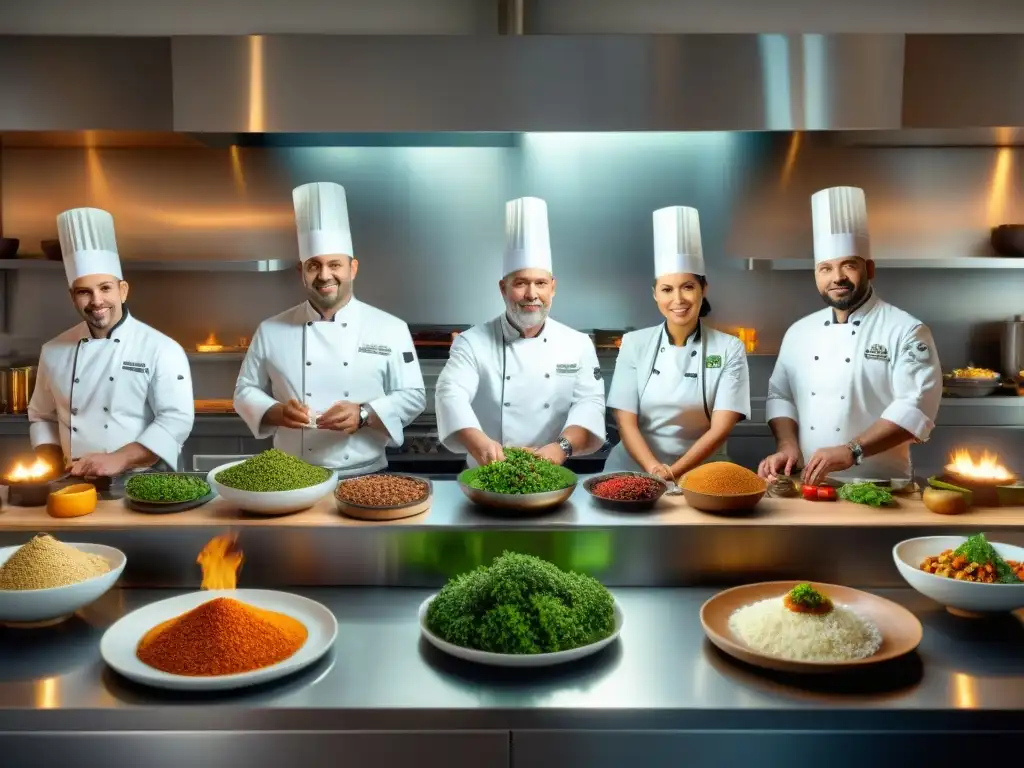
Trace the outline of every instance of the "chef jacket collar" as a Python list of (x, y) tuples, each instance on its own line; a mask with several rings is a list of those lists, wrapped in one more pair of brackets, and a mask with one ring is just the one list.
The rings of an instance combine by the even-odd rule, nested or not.
[[(701, 332), (702, 324), (699, 320), (694, 331), (690, 334), (684, 342), (683, 347), (688, 346), (691, 342), (698, 343), (701, 341)], [(662, 326), (662, 337), (666, 345), (671, 345), (672, 340), (666, 321)]]
[(105, 337), (93, 337), (89, 328), (88, 323), (84, 322), (82, 324), (80, 341), (88, 341), (93, 339), (100, 340), (105, 339), (118, 338), (130, 329), (135, 322), (129, 311), (128, 305), (126, 303), (122, 305), (122, 317), (115, 325), (110, 328)]
[[(522, 332), (512, 324), (508, 317), (507, 313), (503, 313), (501, 317), (501, 325), (503, 337), (505, 342), (511, 342), (523, 338)], [(536, 338), (543, 338), (546, 332), (546, 323)]]
[[(847, 316), (847, 323), (851, 323), (858, 325), (877, 304), (879, 300), (871, 286), (867, 295), (860, 305)], [(832, 310), (831, 324), (839, 324), (834, 307)]]
[(329, 320), (325, 319), (319, 311), (307, 300), (304, 305), (305, 316), (307, 321), (312, 322), (334, 322), (340, 319), (347, 323), (356, 310), (357, 300), (353, 295), (346, 305), (336, 312)]

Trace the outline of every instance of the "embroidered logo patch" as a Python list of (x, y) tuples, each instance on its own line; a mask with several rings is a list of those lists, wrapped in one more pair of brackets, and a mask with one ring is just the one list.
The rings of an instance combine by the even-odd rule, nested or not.
[(403, 359), (405, 363), (412, 363), (414, 360), (414, 353), (408, 351), (403, 353)]
[(358, 352), (361, 353), (385, 356), (390, 356), (392, 352), (390, 347), (382, 345), (364, 345), (359, 347)]
[(916, 340), (912, 340), (903, 345), (903, 357), (910, 362), (918, 364), (924, 364), (930, 361), (930, 349), (928, 345), (922, 342)]
[(141, 362), (123, 361), (122, 366), (122, 370), (145, 374), (149, 374), (150, 370), (146, 364)]
[(695, 379), (697, 378), (697, 374), (692, 372), (689, 372), (684, 374), (685, 379), (686, 378), (691, 378)]
[(601, 371), (600, 367), (595, 367), (593, 371), (595, 380), (601, 380), (603, 377), (602, 371)]
[(890, 359), (889, 351), (884, 345), (878, 344), (872, 344), (865, 352), (865, 359), (878, 360), (888, 362)]
[(560, 375), (574, 375), (579, 372), (580, 366), (576, 363), (556, 364), (556, 373)]
[(722, 359), (720, 355), (710, 355), (706, 357), (705, 367), (709, 369), (714, 369), (722, 367)]

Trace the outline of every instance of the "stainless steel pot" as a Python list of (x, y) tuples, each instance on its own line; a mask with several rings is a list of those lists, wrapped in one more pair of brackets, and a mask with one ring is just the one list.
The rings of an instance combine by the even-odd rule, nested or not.
[(6, 412), (17, 414), (26, 413), (35, 385), (37, 366), (24, 366), (4, 370), (2, 374), (5, 384), (7, 394), (6, 401)]
[(1003, 375), (1016, 380), (1024, 368), (1024, 315), (1017, 315), (1013, 320), (1005, 323), (1002, 336), (1001, 361)]

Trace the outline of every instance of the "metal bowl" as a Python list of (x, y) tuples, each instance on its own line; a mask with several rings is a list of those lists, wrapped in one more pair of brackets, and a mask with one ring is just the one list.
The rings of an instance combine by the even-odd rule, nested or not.
[(473, 470), (464, 470), (458, 477), (458, 483), (461, 490), (470, 501), (480, 506), (496, 509), (524, 512), (539, 512), (555, 508), (566, 502), (572, 495), (578, 484), (577, 479), (568, 487), (554, 491), (528, 494), (505, 494), (486, 491), (472, 487), (465, 481), (466, 475)]
[(965, 379), (945, 378), (943, 382), (944, 392), (950, 396), (957, 397), (976, 398), (990, 396), (999, 390), (1002, 386), (1000, 378), (990, 379)]
[[(584, 489), (588, 492), (598, 505), (625, 512), (636, 512), (649, 510), (654, 507), (663, 494), (667, 491), (669, 486), (663, 479), (647, 473), (632, 471), (621, 471), (603, 474), (589, 478), (583, 482)], [(660, 490), (653, 499), (635, 500), (619, 500), (609, 499), (596, 495), (593, 490), (595, 485), (605, 480), (624, 476), (642, 477), (653, 480), (658, 483)]]

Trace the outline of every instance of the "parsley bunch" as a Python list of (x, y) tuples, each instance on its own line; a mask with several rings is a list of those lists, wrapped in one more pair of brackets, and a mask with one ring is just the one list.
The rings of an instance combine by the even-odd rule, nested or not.
[(856, 503), (868, 505), (874, 507), (880, 507), (894, 504), (894, 498), (890, 491), (873, 483), (860, 483), (844, 484), (838, 491), (839, 498)]
[(572, 471), (537, 456), (525, 450), (517, 448), (505, 448), (505, 461), (496, 462), (464, 472), (460, 479), (471, 487), (489, 492), (505, 494), (527, 494), (548, 492), (564, 489), (576, 483), (576, 476)]
[(980, 565), (992, 564), (995, 570), (997, 583), (1010, 584), (1022, 583), (1011, 567), (996, 551), (983, 534), (979, 533), (971, 536), (954, 551), (954, 556), (964, 556), (969, 563), (976, 563)]
[(611, 595), (605, 587), (589, 576), (563, 571), (552, 564), (533, 556), (505, 552), (488, 567), (484, 566), (450, 580), (428, 607), (426, 619), (427, 628), (441, 639), (462, 647), (504, 654), (533, 654), (563, 651), (594, 643), (611, 635), (615, 629), (614, 603)]

